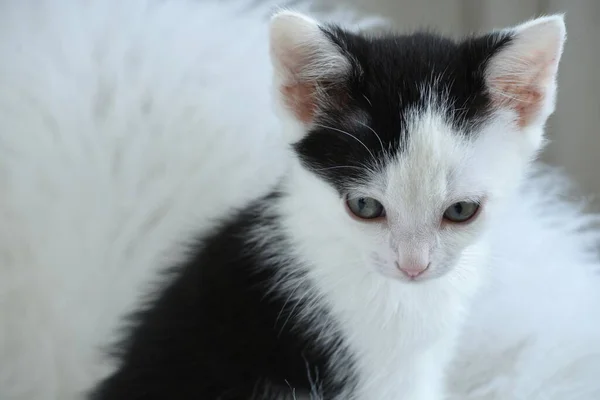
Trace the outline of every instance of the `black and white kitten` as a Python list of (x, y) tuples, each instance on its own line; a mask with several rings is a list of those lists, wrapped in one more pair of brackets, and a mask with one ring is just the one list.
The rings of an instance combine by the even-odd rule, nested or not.
[(562, 16), (543, 17), (516, 27), (456, 42), (433, 34), (365, 36), (322, 24), (298, 13), (283, 11), (271, 19), (270, 40), (275, 92), (290, 144), (291, 165), (283, 180), (271, 193), (259, 198), (198, 240), (186, 261), (175, 267), (170, 283), (137, 318), (133, 331), (124, 343), (120, 368), (94, 391), (93, 400), (181, 399), (281, 399), (285, 398), (439, 400), (445, 397), (444, 377), (469, 301), (486, 275), (487, 229), (504, 198), (514, 191), (543, 142), (543, 126), (554, 107), (557, 69), (566, 32)]

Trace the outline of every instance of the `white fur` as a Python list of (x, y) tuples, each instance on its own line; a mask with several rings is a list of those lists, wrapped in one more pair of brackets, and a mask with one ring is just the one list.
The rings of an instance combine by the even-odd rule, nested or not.
[[(268, 86), (272, 72), (268, 60), (267, 10), (248, 11), (243, 5), (215, 2), (189, 2), (38, 0), (24, 0), (0, 4), (0, 221), (0, 398), (10, 400), (68, 400), (81, 398), (81, 393), (113, 367), (102, 357), (103, 347), (115, 338), (123, 314), (139, 303), (141, 291), (156, 278), (157, 271), (181, 257), (180, 242), (212, 225), (215, 219), (261, 192), (278, 177), (286, 161), (278, 121), (272, 116)], [(523, 193), (511, 200), (499, 223), (489, 229), (493, 238), (491, 270), (495, 284), (480, 294), (470, 318), (450, 385), (457, 400), (576, 400), (598, 399), (600, 366), (599, 279), (591, 273), (599, 265), (589, 247), (598, 245), (598, 231), (580, 232), (575, 228), (593, 221), (571, 205), (540, 193), (558, 180), (549, 174), (528, 180)], [(330, 295), (357, 351), (364, 351), (362, 398), (383, 400), (397, 395), (389, 381), (399, 375), (398, 387), (407, 389), (410, 364), (400, 364), (395, 356), (409, 350), (390, 330), (373, 337), (383, 315), (389, 328), (407, 316), (418, 323), (401, 329), (417, 344), (428, 339), (418, 327), (437, 321), (426, 333), (433, 335), (462, 318), (460, 297), (470, 295), (469, 287), (442, 285), (457, 276), (460, 267), (441, 278), (406, 287), (402, 294), (390, 291), (400, 283), (372, 276), (360, 285), (352, 279), (358, 265), (331, 263), (338, 271), (314, 271)], [(405, 295), (431, 312), (415, 313), (417, 307), (395, 308), (399, 303), (382, 301)], [(329, 190), (297, 171), (293, 181), (317, 191)], [(445, 340), (453, 340), (452, 334), (437, 343), (425, 357), (447, 357)], [(298, 197), (301, 207), (321, 206), (330, 200)], [(432, 391), (439, 372), (423, 367), (432, 380)], [(347, 260), (335, 248), (328, 255), (337, 261)], [(478, 143), (478, 149), (493, 148), (496, 141)], [(517, 359), (506, 352), (520, 345)], [(441, 299), (450, 314), (442, 318)], [(308, 237), (305, 245), (318, 246)], [(416, 369), (428, 364), (414, 363)]]
[[(277, 120), (268, 117), (272, 99), (265, 87), (271, 79), (265, 24), (269, 12), (249, 12), (243, 19), (217, 2), (86, 1), (57, 1), (2, 2), (0, 6), (0, 153), (0, 360), (0, 398), (4, 400), (74, 400), (109, 368), (101, 354), (117, 336), (121, 316), (139, 302), (141, 290), (156, 279), (156, 271), (180, 257), (179, 242), (190, 239), (190, 231), (205, 229), (231, 208), (263, 192), (277, 177), (279, 154)], [(234, 27), (245, 39), (238, 44), (227, 32)], [(237, 78), (244, 64), (247, 69), (243, 78)], [(214, 27), (227, 27), (215, 33)]]
[(507, 223), (494, 230), (492, 238), (495, 243), (490, 261), (491, 282), (477, 297), (461, 341), (459, 355), (450, 369), (451, 400), (590, 400), (600, 398), (600, 323), (598, 318), (600, 301), (600, 266), (596, 255), (600, 243), (599, 220), (597, 216), (584, 217), (582, 211), (584, 204), (556, 200), (573, 191), (565, 178), (553, 170), (542, 168), (526, 182), (520, 196), (515, 196), (499, 217)]

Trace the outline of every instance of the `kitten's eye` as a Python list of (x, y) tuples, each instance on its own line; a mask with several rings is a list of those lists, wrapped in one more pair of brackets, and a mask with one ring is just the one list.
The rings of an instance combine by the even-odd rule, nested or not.
[(444, 213), (444, 219), (451, 222), (458, 223), (463, 223), (468, 221), (472, 219), (477, 213), (480, 207), (480, 204), (476, 202), (468, 202), (459, 202), (455, 203), (447, 209)]
[(368, 197), (360, 197), (356, 198), (351, 198), (347, 199), (346, 203), (349, 210), (357, 217), (361, 219), (372, 219), (384, 216), (385, 212), (383, 205), (378, 201), (372, 198)]

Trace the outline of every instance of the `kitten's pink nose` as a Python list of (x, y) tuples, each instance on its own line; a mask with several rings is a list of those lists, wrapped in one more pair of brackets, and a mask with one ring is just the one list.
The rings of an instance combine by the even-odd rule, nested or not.
[(397, 268), (409, 278), (416, 278), (422, 274), (428, 269), (430, 264), (420, 264), (410, 263), (399, 265), (401, 264), (396, 263)]

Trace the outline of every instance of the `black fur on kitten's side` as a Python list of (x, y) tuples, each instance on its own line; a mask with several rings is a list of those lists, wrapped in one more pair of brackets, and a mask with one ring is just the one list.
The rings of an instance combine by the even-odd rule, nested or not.
[[(281, 399), (319, 387), (322, 399), (334, 399), (337, 394), (351, 392), (356, 378), (352, 357), (325, 306), (314, 309), (310, 319), (299, 318), (301, 307), (289, 293), (276, 291), (277, 271), (285, 270), (303, 274), (303, 261), (292, 258), (277, 217), (269, 213), (269, 205), (280, 200), (277, 195), (271, 195), (258, 201), (230, 219), (217, 230), (199, 241), (198, 248), (178, 270), (172, 281), (149, 307), (136, 315), (134, 330), (121, 347), (120, 368), (95, 390), (91, 400)], [(484, 82), (486, 61), (511, 40), (507, 35), (490, 35), (457, 43), (436, 35), (422, 34), (369, 38), (348, 33), (334, 27), (324, 28), (333, 42), (348, 56), (354, 70), (345, 83), (345, 107), (325, 110), (328, 126), (347, 126), (347, 114), (361, 112), (368, 116), (369, 126), (380, 134), (375, 137), (370, 129), (354, 124), (352, 134), (358, 141), (333, 129), (317, 126), (293, 147), (304, 166), (327, 181), (343, 193), (345, 186), (364, 175), (361, 169), (373, 162), (371, 154), (382, 156), (382, 152), (400, 155), (407, 131), (405, 126), (407, 113), (426, 109), (432, 98), (422, 97), (422, 88), (430, 87), (437, 101), (445, 105), (449, 120), (464, 132), (484, 119), (492, 107)], [(313, 320), (323, 324), (330, 342), (323, 344), (311, 328)], [(256, 241), (256, 227), (270, 234), (267, 242)], [(333, 352), (338, 360), (344, 360), (343, 368), (331, 372)], [(385, 162), (387, 157), (376, 157), (378, 162)], [(341, 165), (357, 168), (334, 168)]]
[[(326, 348), (315, 342), (311, 334), (298, 325), (295, 311), (300, 306), (293, 300), (274, 292), (275, 271), (295, 261), (289, 258), (266, 258), (251, 238), (257, 225), (269, 232), (269, 247), (285, 247), (284, 238), (278, 235), (278, 227), (273, 217), (261, 210), (279, 196), (272, 193), (236, 215), (205, 240), (200, 250), (186, 262), (173, 282), (149, 308), (134, 316), (137, 323), (132, 335), (122, 346), (122, 365), (116, 373), (100, 385), (91, 398), (95, 400), (222, 399), (292, 399), (295, 394), (312, 392), (317, 387), (322, 398), (332, 398), (341, 390), (342, 380), (330, 378), (328, 363), (332, 351), (343, 351), (341, 343), (329, 343)], [(312, 311), (316, 319), (327, 319), (324, 309)], [(349, 361), (347, 377), (349, 383), (352, 369)]]

